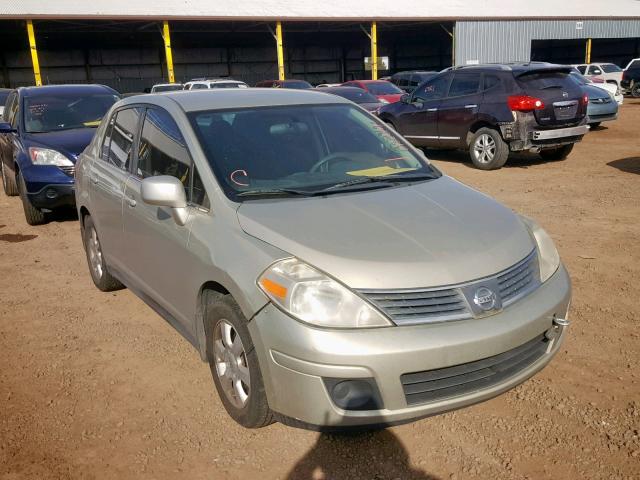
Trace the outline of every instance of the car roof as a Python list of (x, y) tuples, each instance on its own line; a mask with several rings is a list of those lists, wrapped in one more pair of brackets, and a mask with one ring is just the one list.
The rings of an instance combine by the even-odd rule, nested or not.
[(70, 84), (66, 85), (52, 85), (42, 86), (20, 87), (19, 90), (23, 97), (36, 97), (42, 95), (58, 95), (68, 93), (108, 93), (118, 95), (118, 92), (110, 87), (104, 85), (90, 84)]
[(186, 112), (210, 110), (236, 109), (257, 107), (324, 104), (352, 103), (348, 100), (337, 96), (329, 96), (323, 93), (323, 90), (259, 89), (213, 89), (211, 90), (179, 91), (144, 95), (144, 102), (141, 97), (131, 97), (121, 101), (119, 105), (124, 105), (140, 103), (155, 103), (163, 101), (162, 99), (169, 99), (177, 103)]
[(517, 75), (520, 74), (532, 71), (551, 70), (571, 70), (571, 66), (548, 63), (549, 62), (540, 62), (532, 61), (529, 62), (490, 63), (474, 65), (466, 65), (456, 66), (452, 68), (453, 71), (464, 70), (473, 70), (478, 69), (483, 70), (510, 71)]

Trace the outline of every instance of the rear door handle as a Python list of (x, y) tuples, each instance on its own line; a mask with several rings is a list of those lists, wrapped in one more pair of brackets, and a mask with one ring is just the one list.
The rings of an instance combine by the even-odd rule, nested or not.
[(464, 108), (468, 109), (477, 108), (477, 104), (468, 104), (467, 106), (466, 104)]
[(427, 112), (434, 112), (438, 111), (438, 108), (431, 108), (427, 109)]

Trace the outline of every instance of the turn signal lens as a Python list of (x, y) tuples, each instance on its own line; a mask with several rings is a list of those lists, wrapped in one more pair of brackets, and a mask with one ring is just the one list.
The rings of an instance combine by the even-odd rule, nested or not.
[(275, 263), (264, 272), (258, 280), (258, 285), (262, 290), (275, 304), (294, 317), (304, 322), (323, 327), (342, 328), (360, 328), (393, 326), (392, 322), (376, 309), (346, 287), (310, 266), (295, 258), (289, 258)]
[(516, 96), (508, 96), (508, 102), (509, 108), (513, 111), (526, 111), (539, 110), (544, 109), (545, 106), (543, 101), (539, 99), (530, 96), (522, 95), (518, 95)]

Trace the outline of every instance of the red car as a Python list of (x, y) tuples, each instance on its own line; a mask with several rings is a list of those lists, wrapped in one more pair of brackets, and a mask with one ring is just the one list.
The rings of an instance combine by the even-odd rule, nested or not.
[(385, 80), (352, 80), (354, 81), (345, 82), (342, 86), (358, 87), (367, 91), (378, 98), (383, 103), (397, 103), (405, 92), (390, 82)]

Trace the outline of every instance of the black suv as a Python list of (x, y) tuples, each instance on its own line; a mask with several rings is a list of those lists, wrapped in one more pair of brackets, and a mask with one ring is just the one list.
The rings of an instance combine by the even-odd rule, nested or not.
[(380, 118), (408, 139), (413, 144), (420, 147), (468, 149), (473, 163), (479, 169), (488, 170), (500, 168), (506, 161), (510, 151), (537, 151), (544, 159), (557, 160), (566, 158), (575, 144), (587, 133), (586, 116), (588, 97), (582, 88), (570, 75), (571, 67), (534, 62), (530, 63), (497, 64), (457, 67), (442, 73), (420, 85), (412, 94), (404, 95), (400, 102), (383, 106), (379, 113)]
[(640, 97), (640, 59), (634, 59), (627, 67), (624, 71), (621, 83), (621, 88), (626, 92), (637, 98)]

